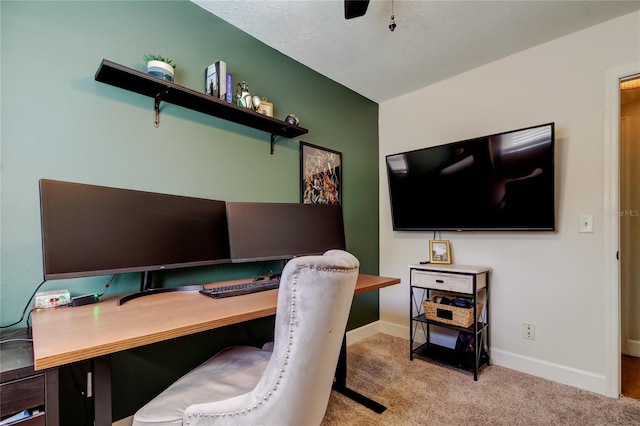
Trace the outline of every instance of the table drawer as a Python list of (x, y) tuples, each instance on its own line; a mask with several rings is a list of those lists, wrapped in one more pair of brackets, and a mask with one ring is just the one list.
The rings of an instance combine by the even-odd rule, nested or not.
[(44, 374), (37, 375), (1, 384), (0, 389), (1, 412), (3, 417), (17, 413), (26, 409), (30, 409), (44, 406), (45, 402), (45, 379)]
[[(439, 290), (473, 294), (473, 275), (466, 275), (452, 274), (420, 270), (411, 270), (411, 284), (415, 286)], [(479, 274), (476, 279), (477, 281), (477, 290), (486, 287), (486, 274)]]

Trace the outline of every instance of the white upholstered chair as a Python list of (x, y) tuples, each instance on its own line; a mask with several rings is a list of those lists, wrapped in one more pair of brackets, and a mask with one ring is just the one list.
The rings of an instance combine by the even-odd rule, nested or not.
[(322, 256), (304, 256), (289, 261), (282, 272), (278, 298), (273, 345), (262, 349), (240, 346), (225, 349), (178, 380), (137, 412), (134, 417), (133, 426), (160, 425), (235, 425), (312, 426), (320, 424), (326, 410), (359, 270), (359, 262), (352, 254), (340, 250), (330, 250)]

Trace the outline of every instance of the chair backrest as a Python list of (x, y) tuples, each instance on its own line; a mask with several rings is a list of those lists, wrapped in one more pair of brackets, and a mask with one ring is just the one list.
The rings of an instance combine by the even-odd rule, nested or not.
[[(352, 254), (341, 250), (330, 250), (322, 256), (305, 256), (289, 261), (282, 272), (276, 318), (273, 353), (263, 375), (253, 391), (225, 402), (226, 412), (212, 414), (210, 403), (193, 405), (185, 411), (184, 424), (208, 424), (213, 416), (224, 415), (223, 425), (319, 425), (326, 411), (341, 345), (349, 314), (359, 270), (359, 262)], [(205, 412), (210, 418), (206, 421)]]

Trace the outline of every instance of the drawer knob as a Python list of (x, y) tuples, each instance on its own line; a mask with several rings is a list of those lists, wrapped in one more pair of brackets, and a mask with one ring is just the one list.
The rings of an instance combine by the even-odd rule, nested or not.
[(444, 283), (444, 280), (440, 279), (436, 279), (436, 282), (442, 284), (440, 283)]

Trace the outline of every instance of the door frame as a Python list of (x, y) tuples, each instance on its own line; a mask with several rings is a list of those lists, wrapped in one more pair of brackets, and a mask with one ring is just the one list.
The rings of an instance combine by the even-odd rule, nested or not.
[(604, 332), (605, 350), (604, 357), (605, 391), (606, 396), (619, 398), (621, 389), (621, 312), (620, 295), (621, 291), (620, 264), (617, 256), (620, 246), (619, 230), (620, 222), (618, 214), (619, 209), (620, 187), (620, 80), (640, 73), (640, 60), (626, 65), (607, 70), (605, 80), (604, 163), (604, 213), (603, 217), (604, 247)]

